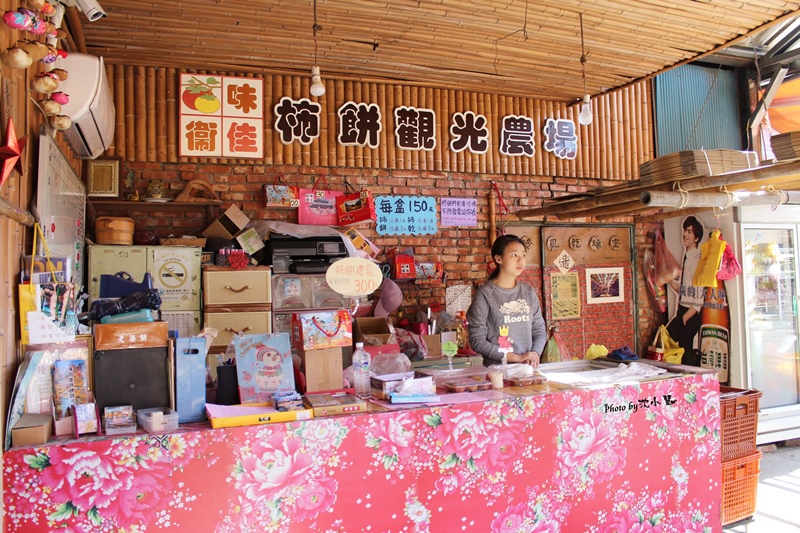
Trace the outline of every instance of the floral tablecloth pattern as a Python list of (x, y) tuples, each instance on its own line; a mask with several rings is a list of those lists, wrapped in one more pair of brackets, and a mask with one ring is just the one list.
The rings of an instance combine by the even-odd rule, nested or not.
[(326, 418), (284, 424), (81, 441), (8, 451), (3, 460), (5, 523), (6, 532), (125, 532), (180, 531), (229, 533), (270, 532), (468, 532), (708, 533), (720, 531), (719, 385), (713, 373), (642, 383), (421, 409)]

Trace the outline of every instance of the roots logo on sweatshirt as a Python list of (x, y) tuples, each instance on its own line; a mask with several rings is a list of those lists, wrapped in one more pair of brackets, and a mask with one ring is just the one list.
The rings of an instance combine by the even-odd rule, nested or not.
[(515, 301), (504, 303), (500, 308), (500, 313), (503, 314), (504, 322), (505, 324), (516, 322), (530, 322), (530, 308), (527, 302), (523, 299), (519, 299)]

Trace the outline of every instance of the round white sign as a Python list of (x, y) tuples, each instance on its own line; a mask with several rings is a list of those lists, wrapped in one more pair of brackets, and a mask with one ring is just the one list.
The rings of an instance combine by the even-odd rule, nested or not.
[(326, 273), (326, 280), (331, 289), (340, 294), (347, 296), (365, 296), (370, 294), (380, 287), (383, 277), (381, 270), (375, 263), (366, 259), (355, 257), (348, 257), (337, 261), (330, 266)]

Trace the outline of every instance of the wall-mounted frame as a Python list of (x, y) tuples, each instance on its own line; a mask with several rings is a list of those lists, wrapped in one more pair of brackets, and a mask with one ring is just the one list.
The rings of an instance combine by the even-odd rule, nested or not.
[(586, 288), (587, 304), (615, 303), (624, 301), (624, 267), (609, 267), (607, 268), (586, 268)]
[(122, 192), (120, 182), (120, 168), (121, 158), (99, 158), (94, 160), (87, 160), (85, 163), (86, 175), (85, 179), (87, 194), (88, 197), (106, 198), (120, 198)]

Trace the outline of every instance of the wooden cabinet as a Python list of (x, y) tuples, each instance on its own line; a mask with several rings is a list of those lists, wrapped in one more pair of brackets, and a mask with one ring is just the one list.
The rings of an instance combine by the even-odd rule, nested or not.
[(203, 286), (204, 320), (205, 326), (217, 329), (219, 333), (211, 347), (218, 349), (226, 348), (235, 334), (246, 334), (272, 333), (271, 294), (271, 267), (265, 266), (249, 267), (239, 271), (231, 267), (205, 266), (203, 270)]

